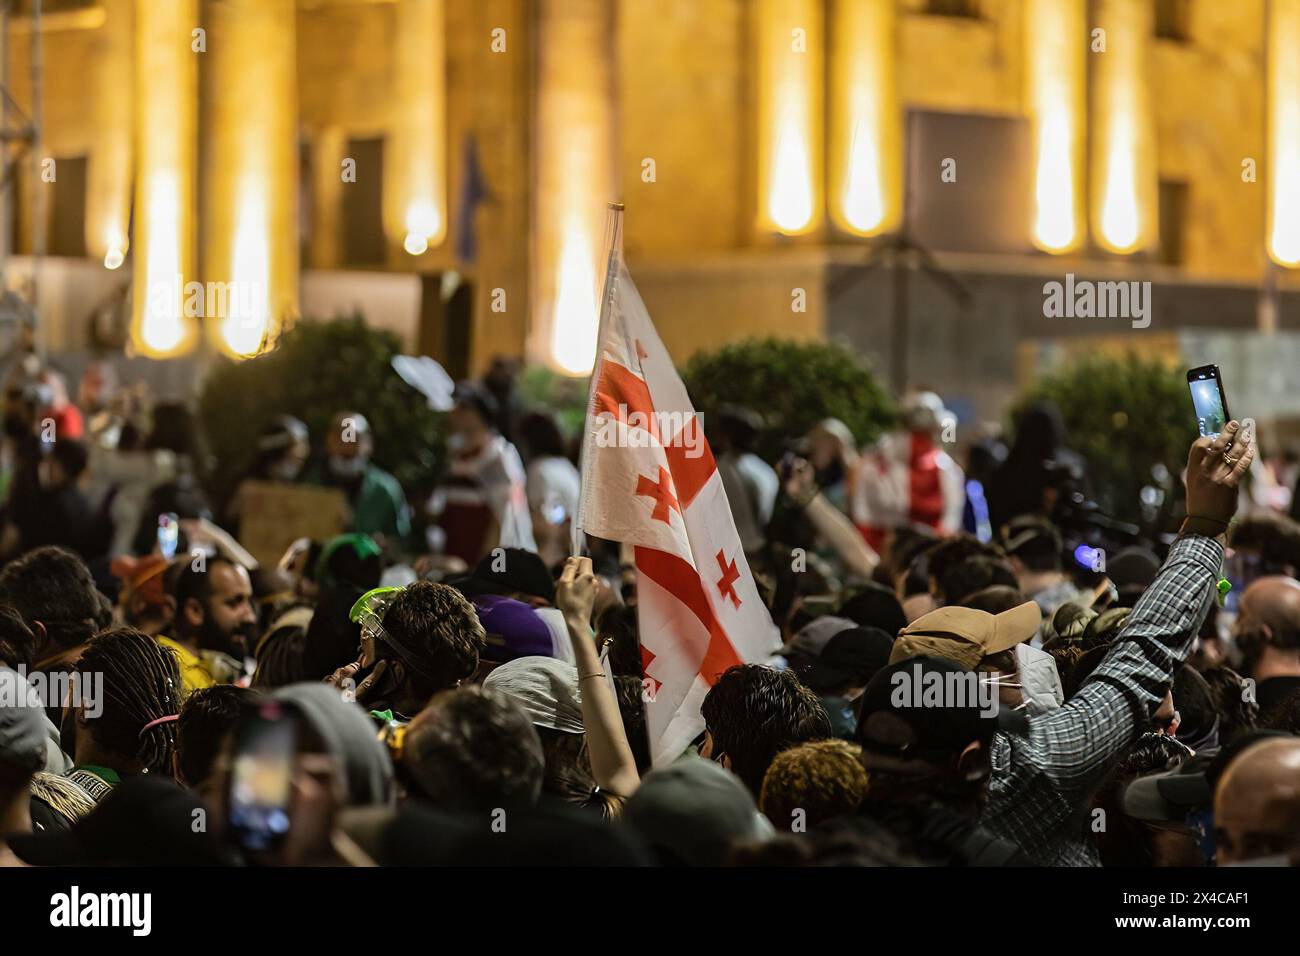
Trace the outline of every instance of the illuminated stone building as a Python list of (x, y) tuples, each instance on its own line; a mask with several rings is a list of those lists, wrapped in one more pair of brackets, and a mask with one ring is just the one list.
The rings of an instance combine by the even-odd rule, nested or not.
[[(41, 140), (17, 176), (10, 208), (8, 283), (22, 285), (37, 251), (44, 346), (75, 355), (91, 348), (89, 315), (132, 284), (131, 337), (137, 355), (256, 354), (286, 321), (360, 311), (463, 374), (506, 352), (577, 374), (589, 366), (606, 200), (625, 201), (625, 255), (669, 349), (678, 357), (749, 335), (844, 339), (871, 355), (887, 377), (945, 388), (975, 410), (997, 409), (1045, 349), (1117, 342), (1176, 354), (1181, 330), (1287, 328), (1300, 253), (1300, 0), (417, 0), (46, 0), (41, 27)], [(1042, 286), (1067, 275), (1153, 282), (1152, 325), (1044, 317)], [(258, 290), (218, 316), (191, 321), (166, 283), (175, 278)], [(30, 0), (10, 16), (7, 72), (17, 105), (32, 108)], [(58, 180), (44, 182), (38, 158), (55, 159)]]

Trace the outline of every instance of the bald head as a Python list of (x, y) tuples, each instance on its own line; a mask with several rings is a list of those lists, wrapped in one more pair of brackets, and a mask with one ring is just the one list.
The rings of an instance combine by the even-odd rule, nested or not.
[(1262, 741), (1248, 748), (1228, 765), (1216, 787), (1214, 813), (1218, 858), (1223, 864), (1274, 856), (1290, 855), (1294, 863), (1300, 859), (1300, 738), (1277, 738)]
[(1300, 649), (1300, 582), (1293, 578), (1275, 575), (1259, 578), (1247, 588), (1240, 601), (1240, 627), (1244, 630), (1259, 632), (1269, 645), (1291, 650)]

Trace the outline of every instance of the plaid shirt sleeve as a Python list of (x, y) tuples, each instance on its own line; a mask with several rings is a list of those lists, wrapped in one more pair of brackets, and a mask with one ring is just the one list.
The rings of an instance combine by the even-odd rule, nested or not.
[(1159, 705), (1178, 665), (1187, 658), (1194, 640), (1208, 612), (1223, 559), (1222, 547), (1215, 539), (1194, 535), (1178, 538), (1157, 577), (1140, 598), (1108, 654), (1087, 682), (1065, 706), (1030, 722), (1030, 746), (1025, 753), (1059, 788), (1075, 791), (1089, 787), (1108, 769), (1113, 758), (1133, 743)]
[(1032, 854), (1056, 841), (1051, 833), (1079, 810), (1089, 791), (1140, 733), (1159, 704), (1177, 666), (1185, 660), (1210, 607), (1224, 552), (1216, 539), (1189, 534), (1177, 539), (1155, 580), (1138, 601), (1110, 652), (1083, 687), (1062, 708), (1030, 720), (1027, 737), (1000, 735), (994, 749), (995, 779), (991, 787), (992, 801), (988, 809), (999, 819), (995, 831), (1016, 832), (1023, 848)]

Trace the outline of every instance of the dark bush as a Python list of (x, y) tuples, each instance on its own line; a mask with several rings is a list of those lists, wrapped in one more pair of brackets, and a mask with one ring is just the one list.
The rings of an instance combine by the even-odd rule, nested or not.
[(391, 367), (391, 358), (402, 351), (395, 335), (368, 327), (360, 317), (320, 322), (302, 321), (283, 336), (273, 352), (241, 363), (220, 359), (205, 380), (199, 403), (200, 418), (216, 462), (212, 491), (222, 501), (253, 457), (253, 439), (274, 414), (291, 414), (303, 420), (310, 429), (314, 457), (322, 456), (324, 435), (334, 414), (343, 410), (357, 410), (369, 419), (375, 438), (374, 462), (393, 473), (410, 492), (430, 490), (442, 467), (442, 415), (430, 409), (424, 397), (404, 382)]
[(686, 365), (683, 376), (697, 410), (707, 418), (723, 404), (740, 404), (764, 415), (767, 427), (757, 452), (774, 463), (781, 455), (786, 441), (797, 438), (828, 416), (844, 421), (861, 445), (873, 441), (893, 418), (892, 402), (867, 361), (842, 345), (765, 339), (745, 341), (695, 355)]

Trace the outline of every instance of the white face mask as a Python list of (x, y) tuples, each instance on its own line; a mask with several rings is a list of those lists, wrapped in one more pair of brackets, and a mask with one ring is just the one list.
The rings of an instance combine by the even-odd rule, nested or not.
[(359, 455), (349, 458), (331, 455), (329, 459), (329, 466), (332, 473), (336, 476), (342, 478), (355, 478), (364, 472), (368, 463), (367, 456)]
[(469, 439), (465, 434), (458, 432), (451, 432), (446, 439), (446, 446), (448, 450), (454, 454), (458, 453), (468, 447)]
[(1023, 643), (1015, 647), (1027, 714), (1034, 716), (1059, 708), (1065, 701), (1055, 660), (1046, 652)]

